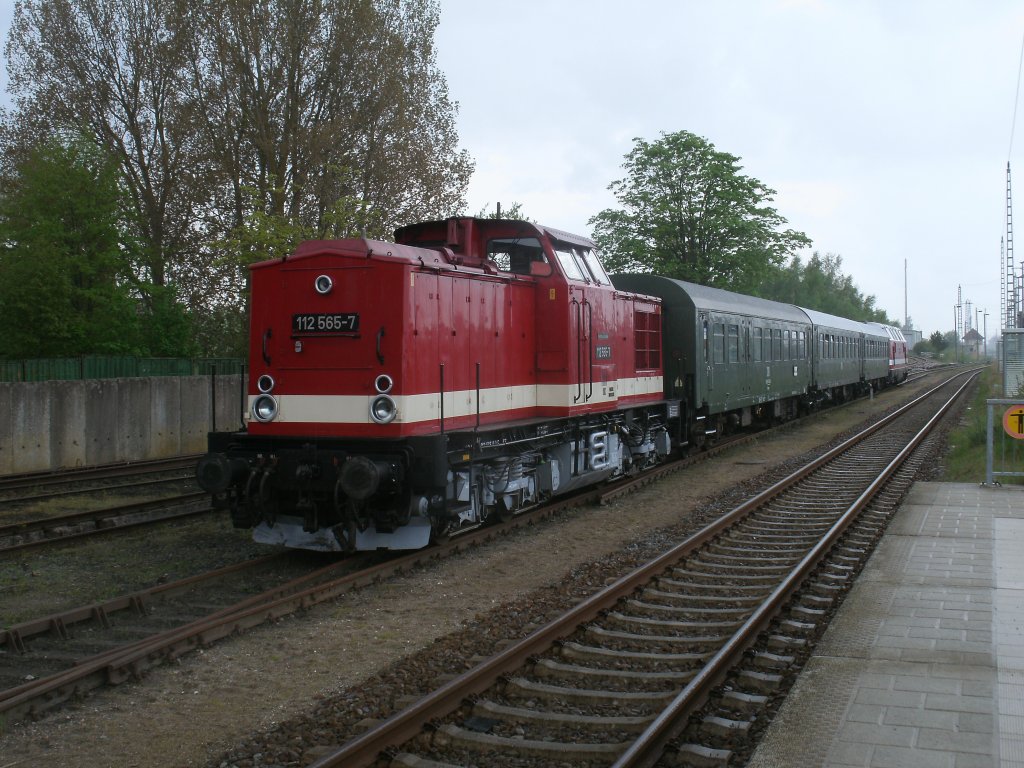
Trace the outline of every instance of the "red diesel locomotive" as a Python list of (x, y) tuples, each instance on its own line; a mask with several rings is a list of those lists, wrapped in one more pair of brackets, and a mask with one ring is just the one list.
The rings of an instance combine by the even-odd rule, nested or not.
[(669, 453), (680, 430), (679, 401), (664, 398), (660, 301), (615, 290), (599, 262), (592, 240), (520, 221), (455, 218), (398, 229), (395, 243), (358, 239), (306, 242), (288, 257), (251, 266), (251, 337), (247, 428), (242, 432), (210, 434), (210, 452), (197, 467), (198, 480), (219, 505), (230, 509), (236, 527), (254, 527), (256, 541), (323, 550), (410, 549), (571, 490), (655, 463)]

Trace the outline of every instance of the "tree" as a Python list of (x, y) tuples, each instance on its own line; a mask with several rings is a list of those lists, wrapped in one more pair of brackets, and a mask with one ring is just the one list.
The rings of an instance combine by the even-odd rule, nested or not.
[(174, 0), (18, 0), (6, 47), (12, 92), (17, 95), (19, 110), (30, 115), (45, 115), (52, 135), (87, 132), (120, 163), (131, 220), (138, 229), (137, 272), (140, 280), (161, 287), (175, 279), (176, 266), (199, 250), (204, 232), (197, 225), (205, 199), (204, 185), (210, 182), (208, 173), (200, 172), (193, 107), (187, 91), (189, 53), (193, 45), (192, 33), (179, 15), (183, 4)]
[(787, 267), (772, 270), (763, 282), (752, 291), (755, 295), (853, 319), (893, 324), (886, 314), (875, 306), (876, 300), (874, 296), (865, 296), (854, 284), (851, 277), (842, 273), (842, 258), (835, 254), (822, 255), (816, 251), (805, 265), (799, 257), (793, 257)]
[(94, 353), (128, 354), (141, 352), (140, 320), (132, 291), (130, 254), (122, 246), (117, 164), (85, 137), (64, 145), (53, 141), (32, 153), (17, 167), (18, 174), (0, 201), (0, 323), (0, 356), (9, 357), (67, 356)]
[(930, 335), (928, 341), (931, 347), (935, 352), (940, 353), (949, 346), (949, 342), (942, 332), (936, 331)]
[(650, 271), (703, 284), (749, 292), (794, 250), (811, 242), (803, 233), (783, 228), (787, 221), (770, 206), (775, 192), (756, 179), (740, 174), (739, 158), (717, 150), (709, 141), (686, 131), (666, 134), (653, 143), (637, 138), (624, 164), (627, 176), (609, 185), (621, 207), (604, 210), (589, 220), (609, 271)]
[[(8, 168), (38, 137), (87, 130), (119, 161), (127, 194), (125, 219), (137, 227), (136, 275), (141, 285), (155, 285), (151, 302), (184, 301), (199, 324), (208, 323), (224, 306), (244, 307), (245, 273), (220, 247), (258, 211), (314, 237), (381, 236), (409, 221), (451, 215), (460, 210), (473, 165), (467, 153), (458, 149), (454, 104), (432, 47), (439, 14), (436, 0), (19, 0), (5, 51), (17, 110), (3, 118), (0, 140)], [(214, 327), (201, 338), (218, 338)]]

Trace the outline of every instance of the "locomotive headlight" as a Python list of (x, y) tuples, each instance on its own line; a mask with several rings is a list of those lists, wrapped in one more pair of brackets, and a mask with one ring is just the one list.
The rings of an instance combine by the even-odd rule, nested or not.
[(331, 277), (327, 275), (320, 275), (315, 279), (314, 286), (317, 293), (324, 295), (329, 294), (333, 287), (333, 281)]
[(393, 380), (388, 374), (381, 374), (375, 380), (375, 387), (378, 392), (384, 394), (389, 393), (393, 386)]
[(276, 417), (278, 410), (278, 402), (274, 397), (268, 394), (261, 394), (253, 400), (252, 409), (252, 414), (259, 422), (268, 422), (272, 420)]
[(275, 382), (272, 376), (264, 374), (260, 376), (257, 381), (257, 386), (260, 392), (265, 394), (270, 392), (274, 389)]
[(397, 414), (397, 406), (394, 400), (389, 395), (381, 394), (372, 400), (370, 408), (370, 415), (373, 421), (379, 424), (388, 424), (396, 418)]

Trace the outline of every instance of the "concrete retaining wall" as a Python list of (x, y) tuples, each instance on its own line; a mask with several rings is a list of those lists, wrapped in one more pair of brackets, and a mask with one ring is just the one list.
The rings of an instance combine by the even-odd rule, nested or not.
[(219, 376), (165, 377), (18, 383), (0, 383), (0, 475), (157, 458), (205, 451), (207, 433), (213, 426), (211, 400), (216, 390), (216, 429), (222, 431), (238, 429), (241, 424), (240, 376), (236, 374)]

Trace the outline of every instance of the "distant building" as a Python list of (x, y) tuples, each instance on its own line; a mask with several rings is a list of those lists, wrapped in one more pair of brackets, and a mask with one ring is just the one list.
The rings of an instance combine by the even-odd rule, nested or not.
[(904, 327), (902, 330), (904, 337), (907, 341), (908, 351), (912, 351), (916, 345), (918, 343), (923, 340), (923, 335), (920, 330)]
[(963, 343), (964, 353), (966, 357), (980, 357), (982, 353), (982, 348), (984, 344), (984, 338), (977, 330), (972, 328), (963, 337)]

